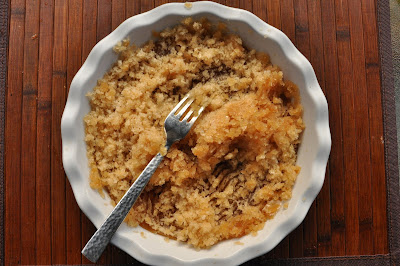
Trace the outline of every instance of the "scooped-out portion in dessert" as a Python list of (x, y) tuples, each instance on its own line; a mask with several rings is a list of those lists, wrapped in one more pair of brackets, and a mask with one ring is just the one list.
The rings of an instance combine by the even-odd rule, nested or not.
[(187, 243), (197, 248), (208, 248), (223, 240), (239, 237), (262, 229), (266, 221), (272, 218), (285, 202), (291, 198), (292, 189), (301, 168), (296, 165), (297, 148), (301, 141), (300, 136), (305, 127), (302, 118), (302, 107), (297, 86), (284, 78), (284, 73), (270, 62), (268, 55), (244, 47), (240, 37), (227, 31), (223, 24), (214, 25), (204, 19), (197, 21), (187, 18), (179, 25), (156, 34), (156, 40), (152, 40), (141, 47), (136, 47), (127, 40), (121, 42), (114, 49), (120, 56), (115, 65), (109, 70), (88, 95), (92, 110), (84, 117), (91, 186), (102, 194), (103, 188), (110, 196), (114, 205), (118, 202), (147, 164), (164, 146), (166, 137), (163, 126), (165, 118), (182, 97), (190, 92), (198, 105), (207, 107), (186, 137), (171, 147), (165, 158), (125, 220), (131, 226), (141, 225), (161, 235)]

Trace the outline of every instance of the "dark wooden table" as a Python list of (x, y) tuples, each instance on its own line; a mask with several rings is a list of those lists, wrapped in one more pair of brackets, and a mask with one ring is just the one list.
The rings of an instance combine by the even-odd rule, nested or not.
[[(4, 265), (27, 264), (72, 264), (89, 263), (80, 253), (83, 246), (94, 232), (95, 228), (78, 207), (62, 166), (61, 151), (60, 121), (71, 80), (86, 58), (92, 47), (128, 17), (150, 10), (165, 1), (95, 0), (10, 0), (9, 5), (9, 29), (5, 121), (5, 170), (4, 257)], [(220, 3), (249, 10), (265, 21), (283, 31), (311, 62), (328, 101), (332, 143), (332, 149), (323, 188), (303, 223), (287, 237), (273, 251), (253, 261), (258, 263), (280, 258), (290, 258), (389, 254), (389, 249), (385, 165), (380, 53), (378, 47), (377, 3), (373, 0), (279, 0), (228, 1), (221, 0)], [(139, 263), (115, 247), (109, 246), (98, 263)]]

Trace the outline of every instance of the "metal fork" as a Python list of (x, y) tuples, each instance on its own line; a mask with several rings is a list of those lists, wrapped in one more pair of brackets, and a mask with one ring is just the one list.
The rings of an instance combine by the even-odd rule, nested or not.
[[(103, 224), (95, 233), (87, 243), (82, 251), (82, 253), (86, 258), (95, 263), (99, 258), (117, 230), (145, 187), (163, 159), (165, 157), (159, 152), (149, 163), (119, 202)], [(183, 139), (188, 133), (199, 116), (204, 109), (202, 106), (195, 114), (193, 110), (188, 109), (195, 100), (186, 95), (175, 107), (169, 114), (165, 120), (164, 127), (167, 137), (165, 146), (168, 151), (172, 144), (179, 140)], [(187, 114), (181, 119), (185, 113)]]

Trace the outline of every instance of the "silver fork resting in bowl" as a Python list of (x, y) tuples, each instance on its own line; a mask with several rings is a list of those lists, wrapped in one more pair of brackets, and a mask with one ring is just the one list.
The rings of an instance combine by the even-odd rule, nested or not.
[[(102, 225), (95, 233), (87, 243), (82, 251), (82, 253), (86, 258), (95, 263), (99, 258), (132, 207), (165, 156), (160, 153), (158, 153), (149, 163), (122, 198)], [(189, 110), (189, 108), (194, 101), (188, 94), (179, 102), (169, 114), (165, 120), (164, 127), (167, 138), (165, 145), (167, 152), (173, 143), (182, 139), (186, 136), (205, 107), (201, 107), (194, 115), (194, 110)]]

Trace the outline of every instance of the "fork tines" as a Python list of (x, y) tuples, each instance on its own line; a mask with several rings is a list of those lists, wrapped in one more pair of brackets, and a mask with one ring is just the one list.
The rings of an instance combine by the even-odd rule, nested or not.
[[(195, 99), (189, 96), (191, 95), (187, 94), (175, 107), (171, 112), (170, 115), (172, 115), (178, 118), (179, 120), (190, 123), (194, 123), (198, 117), (204, 109), (204, 107), (203, 106), (198, 109), (195, 115), (192, 115), (196, 112), (193, 109), (189, 110), (190, 107), (193, 103)], [(185, 114), (186, 112), (186, 114), (182, 120), (181, 119), (184, 114)], [(190, 121), (188, 120), (192, 117)]]

